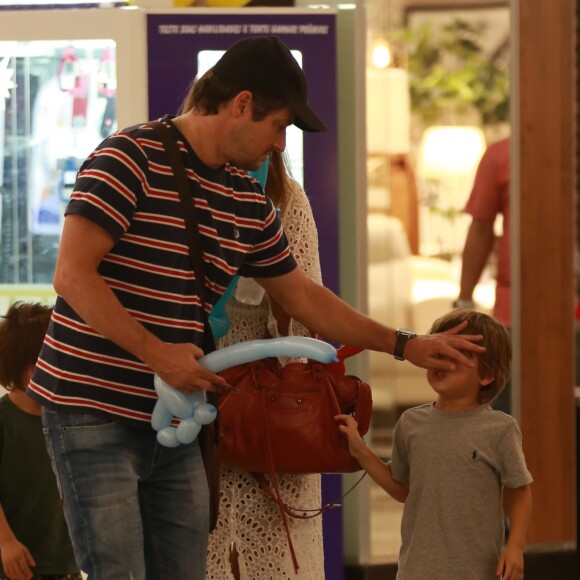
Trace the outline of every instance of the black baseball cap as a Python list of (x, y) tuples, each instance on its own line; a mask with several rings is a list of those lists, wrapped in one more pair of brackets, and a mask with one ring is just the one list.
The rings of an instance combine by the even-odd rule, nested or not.
[(294, 124), (304, 131), (315, 132), (326, 131), (327, 127), (311, 108), (308, 103), (306, 78), (302, 70), (286, 45), (274, 36), (245, 38), (233, 44), (213, 67), (213, 73), (222, 80), (231, 82), (242, 90), (256, 90), (283, 101), (291, 108), (295, 115)]

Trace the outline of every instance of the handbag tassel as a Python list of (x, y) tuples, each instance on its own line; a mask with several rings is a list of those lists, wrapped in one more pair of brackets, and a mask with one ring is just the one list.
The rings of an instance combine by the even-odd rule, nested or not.
[(275, 469), (268, 431), (265, 408), (266, 404), (266, 395), (264, 390), (261, 398), (262, 406), (263, 425), (266, 443), (266, 449), (272, 482), (274, 489), (274, 498), (280, 509), (287, 537), (295, 572), (297, 575), (299, 567), (288, 524), (287, 514), (284, 508), (284, 503), (281, 496), (278, 485), (278, 480)]
[(269, 476), (271, 480), (271, 486), (267, 481), (263, 473), (252, 472), (251, 474), (265, 493), (277, 504), (282, 516), (283, 522), (294, 567), (295, 573), (298, 574), (299, 565), (291, 537), (288, 521), (288, 516), (298, 519), (309, 519), (320, 515), (329, 509), (341, 507), (343, 499), (354, 490), (368, 473), (365, 471), (352, 487), (336, 501), (327, 504), (315, 509), (303, 509), (299, 510), (291, 507), (285, 504), (280, 493), (278, 483), (278, 479), (273, 459), (272, 451), (268, 434), (268, 428), (265, 409), (266, 403), (266, 392), (262, 391), (261, 403), (262, 407), (263, 429), (266, 446), (266, 452), (269, 469)]

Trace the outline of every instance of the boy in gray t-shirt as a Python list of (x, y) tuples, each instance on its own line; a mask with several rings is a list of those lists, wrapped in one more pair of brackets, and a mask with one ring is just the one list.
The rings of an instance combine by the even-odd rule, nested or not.
[[(397, 580), (493, 580), (501, 576), (504, 580), (521, 580), (523, 576), (523, 553), (532, 505), (530, 485), (532, 478), (526, 467), (518, 424), (511, 416), (492, 409), (489, 404), (500, 392), (509, 376), (511, 363), (511, 340), (505, 328), (489, 316), (475, 311), (462, 309), (453, 311), (437, 320), (429, 333), (441, 332), (481, 334), (486, 351), (480, 354), (464, 353), (474, 364), (473, 368), (459, 363), (453, 371), (427, 370), (427, 380), (437, 395), (437, 402), (410, 409), (402, 415), (395, 428), (392, 460), (386, 465), (365, 445), (358, 432), (356, 421), (350, 415), (339, 415), (340, 430), (348, 436), (350, 451), (372, 478), (394, 498), (405, 503), (401, 527), (402, 542)], [(504, 544), (504, 499), (510, 523), (509, 540)]]

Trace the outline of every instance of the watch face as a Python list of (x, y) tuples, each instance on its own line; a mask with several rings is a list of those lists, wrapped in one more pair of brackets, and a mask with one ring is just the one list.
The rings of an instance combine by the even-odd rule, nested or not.
[(417, 336), (415, 335), (417, 334), (413, 331), (408, 329), (398, 329), (397, 332), (398, 335), (402, 335), (408, 337), (408, 338)]

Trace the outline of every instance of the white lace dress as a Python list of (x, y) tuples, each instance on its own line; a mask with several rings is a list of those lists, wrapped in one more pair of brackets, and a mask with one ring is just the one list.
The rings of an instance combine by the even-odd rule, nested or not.
[[(289, 578), (303, 578), (308, 580), (324, 577), (324, 566), (321, 516), (305, 520), (289, 518), (289, 527), (299, 566), (299, 574), (295, 574), (286, 534), (278, 507), (261, 489), (250, 474), (222, 466), (220, 507), (217, 525), (209, 540), (207, 578), (213, 580), (230, 580), (234, 578), (231, 569), (230, 558), (231, 546), (236, 545), (241, 580), (275, 580)], [(309, 277), (321, 282), (317, 232), (308, 198), (298, 184), (293, 184), (291, 195), (282, 219), (290, 247), (299, 265)], [(219, 348), (243, 341), (263, 338), (268, 328), (275, 335), (275, 324), (271, 318), (267, 297), (257, 306), (249, 306), (232, 298), (226, 307), (230, 320), (229, 333), (219, 340)], [(279, 478), (279, 486), (282, 497), (288, 505), (308, 509), (318, 508), (321, 504), (320, 474), (306, 475), (284, 475)], [(290, 334), (296, 336), (309, 336), (308, 329), (292, 320)]]

